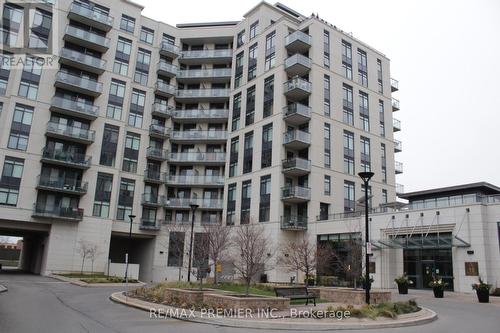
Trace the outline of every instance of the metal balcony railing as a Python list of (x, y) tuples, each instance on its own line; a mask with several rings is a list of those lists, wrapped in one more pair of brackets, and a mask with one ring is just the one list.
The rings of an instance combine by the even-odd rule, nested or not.
[(223, 209), (223, 201), (220, 199), (215, 199), (183, 198), (168, 198), (165, 203), (165, 207), (178, 208), (190, 208), (190, 204), (195, 204), (199, 205), (199, 208), (204, 209), (217, 209), (215, 210)]
[(41, 204), (34, 203), (33, 216), (37, 217), (50, 218), (55, 218), (75, 220), (79, 221), (83, 219), (84, 210), (80, 208), (66, 207), (48, 207)]
[(307, 217), (303, 216), (299, 216), (294, 215), (290, 216), (281, 216), (281, 229), (284, 230), (307, 230)]
[(87, 182), (83, 182), (79, 180), (75, 179), (63, 179), (65, 178), (57, 179), (53, 179), (48, 176), (39, 175), (37, 178), (37, 182), (39, 187), (50, 189), (58, 190), (66, 192), (72, 192), (80, 194), (84, 194), (87, 192), (88, 184)]
[(156, 231), (160, 230), (161, 228), (162, 221), (161, 220), (145, 218), (141, 218), (141, 222), (139, 226), (139, 229), (143, 230), (147, 230)]
[(394, 112), (395, 111), (400, 110), (400, 104), (399, 100), (398, 100), (394, 98), (392, 98), (391, 101), (392, 107)]
[(69, 126), (65, 124), (61, 124), (56, 122), (49, 122), (47, 125), (47, 132), (76, 139), (92, 142), (95, 140), (95, 131), (79, 128), (80, 127)]
[(147, 149), (147, 157), (150, 158), (162, 160), (166, 160), (168, 155), (168, 151), (164, 149), (161, 148), (149, 147)]
[(403, 173), (403, 163), (401, 162), (395, 161), (395, 172), (399, 174)]
[(164, 202), (164, 196), (158, 195), (159, 194), (147, 193), (143, 193), (141, 199), (142, 197), (142, 204), (157, 205), (162, 205)]
[(70, 165), (78, 166), (87, 168), (90, 167), (91, 161), (91, 156), (89, 156), (82, 154), (65, 151), (62, 150), (52, 149), (45, 147), (42, 151), (42, 158), (47, 160), (51, 160), (59, 162)]
[(402, 142), (398, 140), (394, 140), (394, 148), (395, 152), (401, 152), (402, 150)]
[(151, 135), (155, 135), (163, 137), (168, 137), (169, 133), (170, 133), (170, 129), (165, 127), (165, 126), (157, 124), (151, 124), (149, 128), (149, 132)]
[(395, 118), (393, 118), (393, 129), (396, 133), (396, 131), (401, 131), (401, 121)]
[(172, 114), (175, 108), (172, 106), (167, 105), (160, 103), (154, 103), (152, 109), (152, 113), (166, 117), (170, 117)]

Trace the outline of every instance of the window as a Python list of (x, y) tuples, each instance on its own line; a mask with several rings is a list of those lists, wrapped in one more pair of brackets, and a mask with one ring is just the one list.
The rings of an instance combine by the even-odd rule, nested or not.
[(324, 167), (326, 168), (330, 168), (331, 166), (331, 129), (330, 124), (326, 123), (324, 125)]
[(368, 86), (367, 64), (367, 57), (366, 52), (362, 51), (363, 50), (358, 49), (357, 54), (358, 52), (358, 83), (366, 87)]
[(145, 92), (133, 88), (131, 99), (129, 115), (128, 124), (132, 126), (140, 128), (142, 127), (143, 115), (145, 104)]
[(276, 32), (274, 31), (273, 31), (266, 36), (265, 60), (265, 71), (269, 70), (275, 66), (275, 46)]
[(234, 225), (235, 223), (234, 219), (235, 215), (236, 195), (236, 183), (233, 183), (228, 185), (227, 195), (227, 208), (226, 225)]
[(377, 59), (377, 67), (378, 85), (378, 92), (382, 94), (383, 94), (383, 82), (382, 67), (382, 63), (380, 59)]
[(261, 165), (261, 169), (262, 168), (270, 167), (272, 164), (272, 157), (273, 125), (272, 123), (271, 123), (264, 126), (263, 125), (262, 140)]
[(330, 117), (330, 78), (328, 75), (324, 75), (324, 115), (328, 117)]
[(237, 48), (241, 47), (246, 41), (245, 29), (244, 31), (243, 29), (242, 31), (238, 33), (237, 38)]
[(253, 25), (250, 26), (249, 35), (249, 39), (251, 40), (256, 37), (256, 36), (258, 33), (259, 21), (257, 21), (251, 24)]
[(250, 216), (251, 194), (251, 180), (249, 180), (242, 182), (241, 208), (240, 219), (240, 224), (248, 224), (250, 221)]
[(153, 44), (154, 36), (154, 30), (145, 27), (141, 27), (140, 38), (140, 40), (148, 44)]
[(119, 127), (107, 124), (104, 125), (103, 137), (101, 146), (100, 165), (111, 166), (115, 167), (115, 163), (119, 132)]
[(115, 59), (113, 66), (113, 72), (121, 75), (126, 76), (128, 75), (128, 71), (129, 63), (122, 60)]
[(0, 205), (7, 205), (16, 206), (18, 200), (20, 185), (24, 167), (24, 160), (17, 158), (6, 156), (5, 159), (3, 168), (2, 177), (0, 180)]
[(112, 80), (110, 87), (110, 95), (116, 96), (117, 97), (124, 98), (125, 92), (125, 82), (120, 81), (116, 80)]
[(359, 94), (359, 109), (360, 115), (361, 127), (364, 131), (368, 131), (370, 130), (369, 123), (369, 101), (368, 94), (365, 93), (360, 91)]
[(384, 102), (381, 100), (379, 100), (379, 115), (380, 131), (380, 135), (383, 137), (385, 137), (385, 117), (384, 106)]
[(183, 265), (184, 250), (185, 232), (169, 232), (169, 239), (168, 256), (167, 265), (171, 267), (182, 267)]
[(354, 162), (354, 133), (348, 131), (344, 131), (343, 135), (344, 147), (344, 172), (351, 175), (354, 175), (355, 171)]
[(230, 177), (235, 177), (237, 173), (238, 161), (239, 141), (239, 137), (231, 138), (230, 155), (229, 178)]
[(125, 150), (124, 154), (122, 170), (128, 172), (137, 173), (137, 164), (140, 145), (140, 135), (135, 133), (127, 132), (125, 142)]
[(253, 131), (246, 133), (244, 139), (244, 147), (243, 166), (243, 174), (248, 173), (252, 171), (253, 163)]
[(386, 145), (383, 143), (381, 143), (381, 155), (382, 173), (382, 182), (387, 183), (387, 174), (386, 149)]
[(258, 44), (256, 43), (249, 48), (248, 65), (248, 76), (247, 80), (249, 81), (255, 78), (256, 77), (257, 69), (257, 60)]
[(324, 49), (324, 66), (328, 68), (330, 67), (330, 36), (329, 31), (325, 30), (324, 31), (323, 35)]
[(113, 66), (113, 72), (124, 76), (128, 76), (129, 61), (131, 52), (132, 45), (132, 41), (129, 40), (122, 37), (119, 37), (118, 39), (115, 57), (115, 60)]
[(150, 65), (151, 59), (151, 52), (147, 50), (139, 48), (138, 50), (137, 57), (137, 63), (139, 64), (146, 65)]
[(38, 83), (29, 82), (24, 80), (20, 83), (18, 95), (32, 100), (36, 100), (37, 99), (38, 89)]
[(330, 196), (331, 194), (331, 177), (327, 175), (325, 175), (324, 178), (324, 195)]
[(232, 121), (232, 131), (234, 131), (238, 130), (240, 125), (241, 105), (241, 93), (238, 93), (234, 95), (233, 100)]
[(16, 104), (14, 112), (8, 144), (8, 148), (25, 151), (27, 150), (28, 140), (32, 122), (34, 108), (20, 104)]
[(353, 212), (355, 209), (355, 187), (354, 183), (349, 181), (345, 181), (344, 184), (344, 211), (347, 212)]
[(8, 144), (8, 148), (25, 151), (27, 150), (28, 140), (29, 136), (17, 133), (11, 133), (9, 139)]
[(382, 189), (382, 202), (383, 204), (387, 204), (388, 202), (388, 194), (386, 189)]
[(48, 45), (49, 35), (51, 30), (52, 24), (52, 13), (36, 8), (35, 11), (29, 37), (29, 47), (34, 48), (47, 49)]
[(104, 218), (108, 218), (109, 216), (110, 203), (113, 183), (113, 175), (104, 173), (98, 172), (97, 176), (96, 187), (93, 210), (93, 216)]
[(243, 79), (243, 66), (244, 52), (242, 51), (236, 56), (235, 67), (235, 79), (234, 88), (238, 88), (242, 83)]
[(349, 125), (353, 126), (354, 124), (353, 103), (353, 92), (352, 87), (351, 87), (347, 85), (343, 85), (343, 122)]
[(255, 105), (255, 92), (256, 90), (255, 85), (247, 89), (246, 106), (245, 126), (247, 126), (254, 123)]
[(136, 66), (136, 70), (134, 76), (134, 82), (140, 83), (141, 85), (146, 86), (148, 82), (149, 64), (150, 66), (151, 58), (151, 52), (147, 50), (143, 49), (139, 49), (137, 55)]
[(118, 220), (123, 220), (128, 219), (128, 216), (132, 214), (132, 210), (133, 202), (135, 187), (135, 181), (133, 180), (122, 178), (120, 182), (119, 196), (118, 201), (117, 217), (115, 218)]
[(352, 48), (351, 44), (343, 40), (342, 43), (342, 61), (343, 73), (346, 78), (350, 80), (352, 80)]
[(365, 172), (371, 171), (371, 167), (370, 146), (370, 139), (361, 136), (360, 140), (361, 160), (361, 169)]
[(122, 108), (122, 106), (108, 104), (106, 112), (107, 117), (110, 118), (118, 120), (121, 120)]
[(270, 217), (270, 207), (271, 185), (271, 175), (261, 176), (260, 183), (260, 192), (259, 215), (259, 222), (265, 222), (269, 221)]
[(264, 97), (263, 114), (263, 118), (269, 117), (269, 116), (273, 114), (274, 96), (274, 75), (271, 75), (264, 80)]
[(123, 14), (121, 18), (120, 27), (120, 29), (128, 32), (133, 34), (135, 29), (135, 18)]
[(124, 55), (130, 55), (131, 53), (132, 45), (132, 41), (124, 38), (123, 37), (119, 37), (118, 39), (116, 51), (118, 53), (120, 53)]
[(330, 204), (326, 203), (324, 203), (320, 202), (320, 209), (319, 220), (328, 220), (330, 207)]

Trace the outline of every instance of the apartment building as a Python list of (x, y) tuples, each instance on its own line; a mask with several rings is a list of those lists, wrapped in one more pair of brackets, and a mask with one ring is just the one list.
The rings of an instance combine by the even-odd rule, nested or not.
[[(146, 282), (178, 279), (179, 267), (186, 261), (187, 233), (173, 232), (171, 226), (195, 220), (198, 235), (203, 224), (220, 222), (230, 225), (261, 223), (277, 245), (305, 235), (315, 238), (334, 213), (354, 213), (364, 192), (358, 171), (374, 171), (369, 191), (372, 208), (395, 201), (402, 189), (396, 185), (396, 174), (403, 172), (401, 163), (395, 161), (395, 153), (401, 151), (401, 142), (393, 138), (402, 126), (393, 116), (400, 103), (391, 94), (398, 90), (397, 82), (390, 77), (390, 60), (382, 53), (316, 16), (304, 16), (281, 4), (260, 3), (243, 15), (242, 21), (170, 25), (141, 16), (142, 7), (128, 0), (110, 1), (39, 1), (34, 12), (36, 24), (30, 26), (30, 43), (41, 49), (50, 44), (58, 62), (53, 66), (41, 66), (35, 61), (26, 61), (24, 66), (11, 66), (4, 60), (0, 72), (0, 164), (3, 168), (0, 183), (0, 231), (4, 234), (24, 237), (22, 267), (44, 274), (81, 269), (80, 244), (91, 243), (100, 247), (93, 270), (104, 272), (111, 263), (122, 263), (127, 252), (129, 227), (132, 231), (131, 262), (140, 266), (139, 277)], [(11, 47), (20, 39), (25, 7), (10, 0), (3, 4), (3, 58), (17, 58)], [(267, 273), (271, 281), (288, 281), (290, 274), (278, 266)], [(132, 224), (128, 215), (136, 215)]]

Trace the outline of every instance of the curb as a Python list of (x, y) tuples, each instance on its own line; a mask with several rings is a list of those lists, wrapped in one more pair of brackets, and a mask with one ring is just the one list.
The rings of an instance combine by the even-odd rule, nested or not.
[(305, 331), (347, 330), (391, 328), (422, 325), (437, 320), (438, 316), (435, 312), (427, 308), (421, 308), (417, 317), (413, 316), (401, 315), (399, 319), (389, 321), (379, 321), (351, 323), (341, 323), (337, 321), (330, 321), (323, 323), (318, 323), (302, 321), (292, 322), (277, 321), (280, 319), (256, 320), (247, 320), (227, 318), (201, 318), (200, 312), (194, 312), (197, 316), (193, 318), (184, 316), (176, 316), (168, 310), (176, 311), (180, 309), (174, 307), (153, 303), (131, 298), (127, 299), (123, 292), (116, 292), (111, 295), (110, 299), (115, 302), (121, 304), (148, 312), (152, 309), (159, 309), (160, 306), (170, 318), (197, 323), (238, 328), (267, 329), (282, 330)]
[[(60, 281), (67, 282), (74, 285), (81, 287), (124, 287), (127, 285), (124, 283), (97, 283), (91, 284), (78, 280), (80, 279), (69, 278), (58, 275), (50, 274), (52, 275), (47, 275), (50, 277)], [(143, 282), (138, 281), (140, 282), (127, 284), (131, 287), (141, 287), (147, 284)]]
[(8, 291), (7, 287), (3, 286), (5, 285), (0, 285), (0, 293), (3, 293)]

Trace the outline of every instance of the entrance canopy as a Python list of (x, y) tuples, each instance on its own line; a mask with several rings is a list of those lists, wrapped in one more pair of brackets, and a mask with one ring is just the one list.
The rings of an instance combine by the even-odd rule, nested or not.
[(447, 233), (443, 234), (426, 234), (407, 236), (390, 237), (387, 239), (372, 241), (372, 245), (375, 250), (387, 248), (416, 249), (420, 249), (462, 247), (470, 247), (470, 244), (458, 237)]

